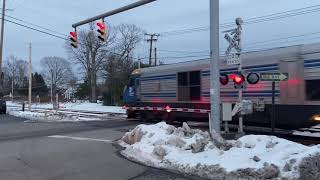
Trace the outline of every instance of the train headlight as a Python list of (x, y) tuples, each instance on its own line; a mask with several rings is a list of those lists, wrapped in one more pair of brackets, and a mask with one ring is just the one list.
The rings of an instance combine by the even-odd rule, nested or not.
[(312, 121), (319, 122), (320, 124), (320, 115), (314, 115), (311, 119)]

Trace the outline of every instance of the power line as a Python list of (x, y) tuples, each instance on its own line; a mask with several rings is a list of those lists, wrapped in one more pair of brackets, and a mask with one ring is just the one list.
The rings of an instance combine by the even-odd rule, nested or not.
[(68, 37), (67, 36), (67, 35), (51, 29), (43, 27), (44, 26), (37, 25), (27, 21), (11, 16), (7, 15), (5, 15), (6, 17), (22, 22), (38, 28), (40, 28), (44, 30), (49, 31), (53, 33), (59, 34), (60, 35)]
[(209, 51), (210, 50), (202, 51), (190, 51), (192, 52), (188, 51), (174, 50), (169, 50), (161, 49), (157, 51), (163, 52), (176, 53), (182, 53), (193, 54), (208, 53)]
[(48, 35), (61, 39), (65, 40), (69, 40), (69, 39), (56, 35), (55, 35), (51, 33), (46, 32), (32, 27), (19, 23), (6, 19), (4, 19), (4, 20), (13, 24), (21, 26), (35, 31)]
[[(277, 20), (285, 18), (297, 16), (311, 13), (318, 12), (320, 11), (320, 5), (313, 5), (315, 6), (310, 6), (308, 7), (291, 10), (272, 14), (257, 17), (246, 19), (244, 25), (247, 25), (259, 23), (269, 21)], [(168, 31), (160, 33), (163, 36), (179, 35), (189, 33), (197, 32), (206, 31), (210, 29), (210, 27), (206, 26), (200, 26), (202, 27), (197, 27), (193, 28)], [(234, 22), (228, 22), (230, 23), (226, 23), (220, 24), (220, 28), (225, 29), (225, 28), (229, 28), (234, 26)]]

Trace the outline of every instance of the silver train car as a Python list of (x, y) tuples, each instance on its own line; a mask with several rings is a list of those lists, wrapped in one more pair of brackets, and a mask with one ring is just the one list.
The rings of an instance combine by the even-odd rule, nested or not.
[[(152, 67), (135, 70), (132, 74), (131, 80), (124, 92), (124, 99), (129, 117), (135, 117), (139, 116), (146, 119), (157, 119), (187, 121), (194, 120), (199, 121), (208, 119), (208, 114), (210, 107), (210, 63), (209, 59), (198, 60), (173, 64)], [(273, 72), (288, 73), (289, 76), (287, 81), (277, 82), (275, 90), (276, 127), (288, 129), (295, 129), (309, 126), (312, 124), (320, 122), (320, 116), (316, 116), (320, 113), (320, 44), (307, 44), (246, 53), (242, 54), (242, 63), (245, 74), (252, 73), (264, 73)], [(254, 85), (247, 84), (246, 88), (243, 92), (243, 99), (252, 100), (258, 109), (253, 114), (244, 117), (244, 123), (248, 125), (268, 126), (270, 120), (272, 93), (272, 82), (266, 82), (260, 81)], [(235, 89), (232, 81), (225, 85), (221, 85), (221, 101), (235, 103), (238, 101), (238, 90)], [(220, 74), (233, 74), (238, 72), (236, 66), (229, 66), (225, 65), (225, 57), (220, 57)]]

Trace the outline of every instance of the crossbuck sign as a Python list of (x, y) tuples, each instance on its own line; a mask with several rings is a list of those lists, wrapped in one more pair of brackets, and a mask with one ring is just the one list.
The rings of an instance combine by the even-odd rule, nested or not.
[(224, 38), (229, 42), (229, 45), (226, 51), (226, 54), (230, 54), (230, 53), (233, 48), (239, 53), (240, 53), (242, 49), (241, 48), (241, 26), (238, 26), (238, 28), (227, 31), (225, 32), (231, 32), (231, 35), (234, 35), (233, 38), (227, 33), (226, 33)]

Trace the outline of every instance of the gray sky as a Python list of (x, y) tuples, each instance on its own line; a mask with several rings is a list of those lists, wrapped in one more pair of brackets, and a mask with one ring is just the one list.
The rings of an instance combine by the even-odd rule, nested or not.
[[(46, 27), (59, 32), (67, 34), (72, 31), (71, 24), (84, 19), (122, 6), (137, 1), (135, 0), (79, 0), (75, 1), (67, 0), (8, 0), (8, 8), (14, 9), (9, 15)], [(124, 23), (135, 24), (142, 28), (146, 31), (152, 33), (158, 33), (176, 30), (193, 28), (205, 26), (209, 26), (209, 0), (158, 0), (157, 2), (105, 19), (113, 25)], [(258, 44), (253, 47), (250, 43), (267, 40), (320, 31), (320, 25), (316, 23), (320, 16), (320, 12), (315, 12), (310, 14), (278, 20), (244, 26), (244, 49), (250, 50), (278, 46), (283, 46), (287, 44), (307, 43), (319, 41), (320, 34), (316, 35), (293, 39), (293, 41), (278, 41), (267, 44)], [(59, 39), (36, 32), (24, 28), (10, 23), (6, 23), (5, 35), (4, 58), (12, 54), (24, 59), (28, 59), (28, 43), (32, 41), (33, 47), (33, 58), (36, 69), (40, 72), (39, 60), (45, 56), (59, 56), (67, 58), (66, 52), (64, 48), (64, 41)], [(232, 22), (236, 17), (249, 18), (320, 4), (319, 0), (220, 0), (220, 19), (221, 23)], [(194, 56), (205, 56), (207, 52), (199, 53), (179, 53), (167, 52), (167, 50), (174, 51), (208, 51), (209, 47), (209, 31), (201, 31), (192, 33), (160, 37), (157, 46), (159, 52), (158, 57)], [(144, 57), (148, 56), (148, 44), (143, 41), (136, 52), (136, 56)], [(201, 58), (201, 57), (194, 58), (172, 59), (160, 59), (165, 62), (169, 63)], [(221, 32), (221, 49), (225, 49), (227, 46)]]

